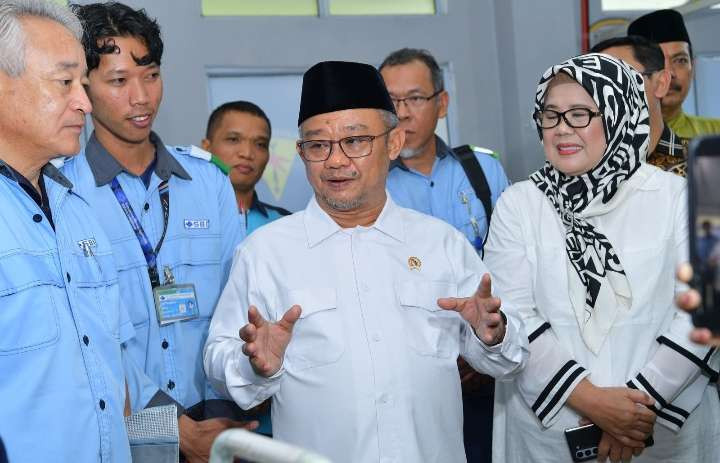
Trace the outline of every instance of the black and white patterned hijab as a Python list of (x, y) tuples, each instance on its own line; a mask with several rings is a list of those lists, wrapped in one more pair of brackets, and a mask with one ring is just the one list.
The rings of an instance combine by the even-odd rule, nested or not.
[[(588, 54), (573, 58), (550, 68), (543, 75), (536, 91), (535, 110), (541, 110), (551, 81), (558, 73), (565, 73), (582, 86), (594, 100), (601, 114), (607, 146), (600, 162), (588, 172), (577, 176), (569, 176), (557, 170), (548, 162), (529, 178), (544, 193), (559, 214), (566, 231), (565, 239), (568, 262), (569, 294), (585, 343), (591, 351), (597, 354), (620, 310), (630, 310), (632, 302), (632, 293), (620, 259), (605, 235), (586, 220), (591, 217), (604, 214), (613, 209), (630, 192), (625, 183), (638, 169), (646, 157), (649, 141), (649, 118), (642, 75), (621, 61), (604, 54)], [(542, 129), (538, 129), (542, 141)]]

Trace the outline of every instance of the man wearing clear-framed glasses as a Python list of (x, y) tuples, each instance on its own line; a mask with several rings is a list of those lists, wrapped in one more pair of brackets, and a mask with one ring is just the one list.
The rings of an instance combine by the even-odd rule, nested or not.
[(388, 54), (379, 69), (392, 99), (402, 128), (406, 135), (405, 143), (399, 157), (391, 163), (388, 179), (388, 190), (395, 201), (399, 204), (441, 219), (463, 232), (477, 251), (481, 252), (489, 227), (489, 212), (508, 184), (506, 175), (494, 152), (483, 148), (473, 147), (473, 152), (489, 190), (486, 205), (478, 195), (474, 182), (463, 168), (459, 155), (434, 133), (439, 119), (447, 115), (449, 96), (445, 89), (442, 72), (435, 59), (427, 50), (404, 48)]
[(214, 314), (204, 355), (205, 371), (215, 387), (226, 392), (244, 409), (273, 396), (272, 420), (274, 438), (310, 449), (338, 462), (367, 462), (464, 461), (460, 381), (455, 369), (459, 354), (475, 368), (497, 377), (512, 377), (524, 366), (528, 342), (520, 320), (502, 315), (499, 299), (492, 296), (490, 278), (482, 261), (462, 234), (442, 221), (396, 205), (384, 189), (389, 165), (403, 147), (404, 131), (398, 128), (395, 110), (378, 71), (367, 64), (323, 61), (304, 74), (299, 120), (300, 138), (296, 146), (315, 194), (306, 209), (261, 227), (237, 248), (230, 278)]

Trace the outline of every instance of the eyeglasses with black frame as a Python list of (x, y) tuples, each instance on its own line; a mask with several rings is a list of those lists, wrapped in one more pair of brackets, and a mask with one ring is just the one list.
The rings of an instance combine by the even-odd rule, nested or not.
[(562, 119), (569, 127), (576, 128), (583, 128), (588, 127), (594, 117), (602, 116), (602, 113), (594, 111), (588, 108), (573, 108), (563, 112), (547, 109), (539, 110), (535, 112), (534, 117), (536, 124), (543, 129), (550, 129), (558, 126)]
[(400, 103), (404, 102), (408, 107), (416, 109), (421, 107), (445, 90), (441, 89), (429, 96), (415, 95), (403, 98), (397, 98), (391, 97), (391, 100), (394, 105), (396, 109), (399, 109)]
[(368, 156), (372, 153), (373, 141), (377, 138), (385, 136), (396, 127), (391, 127), (382, 133), (377, 135), (367, 135), (351, 136), (336, 140), (315, 140), (297, 141), (297, 147), (302, 157), (309, 162), (324, 162), (332, 155), (333, 145), (338, 144), (342, 152), (349, 158), (359, 158)]

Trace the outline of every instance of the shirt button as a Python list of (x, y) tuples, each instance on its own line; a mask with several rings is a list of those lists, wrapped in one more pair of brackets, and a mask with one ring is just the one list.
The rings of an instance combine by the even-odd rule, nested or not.
[(372, 336), (372, 340), (376, 342), (379, 342), (381, 339), (381, 337), (379, 333), (374, 333)]
[(167, 349), (169, 346), (169, 342), (168, 344), (167, 340), (163, 340), (161, 345), (163, 349)]
[(104, 410), (106, 406), (105, 401), (101, 399), (99, 402), (99, 406), (101, 410)]
[(143, 207), (145, 211), (148, 211), (150, 207), (149, 204), (150, 203), (145, 203)]
[(388, 402), (389, 398), (387, 394), (383, 393), (383, 395), (382, 393), (378, 399), (378, 402), (382, 404), (386, 404)]
[(39, 214), (34, 214), (33, 217), (33, 221), (37, 223), (40, 223), (42, 220), (42, 216)]
[(69, 273), (67, 271), (66, 274), (66, 278), (68, 282), (71, 282), (71, 278)]
[(88, 336), (86, 335), (84, 335), (82, 339), (83, 339), (83, 342), (86, 346), (90, 344), (89, 343), (90, 341)]
[(430, 187), (434, 187), (434, 181), (431, 181), (430, 183)]
[(170, 380), (167, 385), (168, 389), (170, 390), (174, 389), (175, 385), (175, 383), (171, 380)]

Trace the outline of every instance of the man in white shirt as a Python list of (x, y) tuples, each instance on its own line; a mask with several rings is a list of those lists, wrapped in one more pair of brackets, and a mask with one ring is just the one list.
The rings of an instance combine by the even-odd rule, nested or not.
[(496, 377), (511, 377), (522, 368), (527, 357), (527, 338), (519, 320), (502, 314), (499, 299), (492, 297), (488, 271), (463, 234), (438, 219), (395, 205), (384, 189), (390, 161), (396, 158), (404, 142), (392, 102), (378, 73), (371, 65), (325, 61), (314, 66), (304, 74), (299, 121), (301, 139), (297, 147), (315, 194), (305, 210), (273, 222), (256, 231), (237, 249), (230, 278), (213, 317), (204, 355), (205, 369), (213, 385), (233, 398), (242, 408), (249, 408), (272, 396), (274, 437), (322, 454), (337, 462), (464, 462), (461, 394), (456, 359), (460, 354), (475, 368)]

